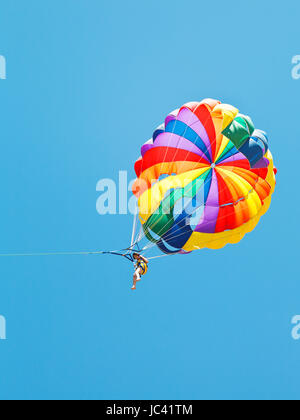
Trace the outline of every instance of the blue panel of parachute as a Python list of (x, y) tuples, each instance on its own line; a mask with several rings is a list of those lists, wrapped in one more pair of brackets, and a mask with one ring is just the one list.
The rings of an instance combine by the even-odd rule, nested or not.
[(249, 160), (251, 167), (254, 167), (264, 156), (268, 150), (268, 139), (266, 133), (261, 130), (256, 129), (253, 134), (239, 149), (242, 154)]

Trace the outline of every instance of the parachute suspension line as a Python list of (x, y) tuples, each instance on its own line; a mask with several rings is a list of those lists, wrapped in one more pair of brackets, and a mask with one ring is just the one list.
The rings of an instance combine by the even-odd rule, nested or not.
[(138, 205), (136, 201), (135, 212), (133, 223), (132, 235), (131, 242), (130, 246), (133, 247), (136, 242), (135, 240), (136, 236), (137, 225), (138, 211)]
[[(155, 243), (151, 243), (144, 248), (145, 249), (150, 249), (155, 246), (161, 239), (160, 237), (159, 239), (155, 240)], [(163, 229), (171, 227), (171, 225), (173, 222), (172, 218), (157, 234), (159, 236)], [(154, 227), (160, 221), (163, 216), (163, 213), (158, 219), (154, 225), (151, 227)], [(200, 208), (205, 205), (204, 204), (203, 202), (202, 204), (194, 209), (194, 213)], [(192, 184), (186, 192), (187, 193), (191, 192), (194, 187)], [(182, 219), (182, 221), (186, 221), (189, 218), (193, 216), (191, 215), (187, 215), (186, 217)], [(192, 197), (186, 204), (185, 208), (183, 210), (188, 206), (193, 199)], [(172, 236), (172, 239), (176, 238), (181, 236), (183, 234), (179, 234), (179, 235)], [(204, 184), (202, 187), (203, 189), (205, 185), (205, 181)]]
[(136, 252), (140, 252), (140, 250), (135, 250), (132, 248), (127, 248), (127, 249), (112, 251), (94, 251), (72, 252), (55, 252), (33, 253), (12, 253), (0, 254), (0, 258), (9, 257), (29, 257), (64, 256), (78, 256), (83, 255), (81, 256), (94, 255), (111, 255), (120, 256), (125, 258), (132, 262), (133, 260), (132, 253)]
[(121, 251), (115, 251), (117, 252), (111, 251), (105, 251), (101, 253), (104, 255), (113, 255), (123, 257), (130, 261), (131, 262), (133, 262), (133, 258), (131, 252), (128, 250), (123, 250), (128, 252), (124, 253), (121, 253)]
[(160, 255), (152, 257), (149, 257), (148, 260), (150, 260), (148, 261), (157, 259), (162, 258), (171, 257), (179, 254), (166, 254), (164, 255)]
[[(155, 243), (150, 243), (143, 248), (143, 251), (147, 252), (149, 251), (156, 246), (160, 239), (156, 240), (155, 239)], [(175, 239), (180, 237), (184, 235), (186, 233), (180, 233), (180, 234), (172, 236), (168, 236), (167, 234), (165, 239)], [(210, 243), (215, 241), (216, 240), (215, 238), (211, 240), (207, 240), (206, 243)], [(220, 217), (220, 220), (227, 217), (227, 215)], [(208, 222), (203, 224), (202, 226), (206, 226), (209, 222), (208, 220)], [(201, 206), (197, 207), (200, 208)], [(194, 210), (197, 211), (197, 209)], [(202, 248), (197, 248), (200, 249)]]
[[(182, 221), (186, 221), (188, 218), (192, 218), (194, 213), (200, 208), (204, 206), (204, 202), (203, 204), (195, 208), (193, 213), (190, 215), (185, 216), (182, 220)], [(161, 238), (155, 240), (155, 243), (149, 243), (149, 244), (145, 246), (143, 250), (150, 249), (151, 249), (153, 246), (154, 248)], [(182, 233), (171, 237), (170, 235), (169, 238), (173, 239), (181, 237), (185, 233)], [(251, 191), (249, 191), (248, 195), (239, 200), (239, 201), (246, 200), (250, 193), (254, 191), (254, 189), (251, 189)], [(221, 220), (227, 217), (228, 217), (228, 212), (227, 215), (226, 215), (219, 217), (219, 220)], [(153, 226), (155, 226), (160, 221), (163, 216), (163, 214), (158, 220)], [(226, 187), (225, 187), (220, 190), (221, 194), (224, 190), (225, 192)], [(209, 220), (208, 222), (203, 224), (202, 227), (203, 227), (210, 223)], [(205, 187), (207, 181), (206, 180), (201, 188)], [(215, 239), (211, 240), (205, 242), (210, 243), (215, 240)], [(159, 236), (162, 231), (161, 229), (157, 234)], [(236, 203), (230, 203), (227, 205), (233, 205)], [(166, 226), (168, 226), (168, 223), (172, 222), (172, 220), (165, 225)], [(235, 214), (233, 210), (231, 214)], [(168, 234), (166, 237), (168, 238)]]
[[(246, 195), (237, 201), (235, 202), (226, 204), (226, 206), (233, 206), (239, 202), (245, 200), (249, 197), (251, 193), (255, 191), (255, 189), (251, 188), (247, 195)], [(182, 219), (182, 221), (186, 221), (190, 216), (192, 218), (194, 213), (200, 208), (204, 206), (204, 202), (203, 204), (195, 208), (193, 213), (191, 215), (187, 215), (186, 217)], [(155, 246), (157, 245), (155, 244), (161, 239), (159, 239), (155, 241), (155, 243), (151, 243), (146, 246), (145, 249), (150, 249)], [(171, 238), (174, 239), (182, 236), (184, 233), (183, 234), (179, 234), (171, 237), (171, 236), (166, 235), (167, 238)], [(219, 217), (219, 220), (223, 220), (223, 219), (228, 217), (228, 213), (223, 216)], [(208, 221), (202, 225), (204, 227), (211, 222)], [(221, 194), (224, 190), (225, 192), (226, 187), (225, 187), (220, 190)], [(215, 239), (207, 241), (207, 243), (215, 242), (214, 241)], [(204, 188), (207, 181), (205, 181), (202, 187), (203, 188)], [(159, 236), (162, 231), (162, 230), (158, 233)], [(234, 210), (233, 212), (229, 214), (234, 214)], [(220, 207), (224, 207), (224, 204), (223, 206)], [(189, 189), (188, 192), (190, 191)]]
[[(155, 247), (158, 240), (154, 243), (151, 243), (147, 245), (143, 248), (143, 251), (147, 252), (149, 251), (154, 247)], [(214, 239), (208, 240), (206, 240), (206, 244), (212, 243), (217, 240), (216, 239), (215, 237)], [(172, 235), (172, 239), (174, 239), (182, 236), (185, 233), (183, 233), (173, 236)], [(220, 217), (219, 221), (227, 217), (227, 215)], [(209, 222), (205, 223), (207, 224), (203, 224), (203, 226), (206, 226)], [(197, 247), (200, 250), (203, 248)]]
[(145, 236), (145, 234), (142, 226), (141, 226), (138, 234), (136, 240), (137, 243), (141, 242), (141, 241)]
[(99, 251), (91, 252), (88, 251), (84, 252), (60, 252), (30, 253), (18, 253), (4, 254), (0, 254), (0, 257), (30, 257), (49, 256), (63, 256), (82, 255), (100, 255), (104, 253), (104, 251)]
[[(150, 243), (143, 248), (143, 251), (149, 250), (156, 246), (156, 244), (162, 239), (160, 238), (156, 240), (155, 239), (155, 243)], [(191, 215), (187, 215), (186, 217), (182, 219), (182, 221), (186, 221), (190, 216), (192, 218), (194, 213), (200, 208), (205, 205), (203, 204), (201, 204), (201, 205), (195, 208), (193, 213)], [(166, 239), (175, 239), (180, 237), (186, 233), (180, 233), (180, 234), (172, 236), (166, 234)], [(228, 214), (221, 217), (220, 216), (220, 220), (227, 217), (228, 215)], [(203, 227), (210, 223), (209, 221), (206, 223), (205, 223), (202, 225)], [(214, 239), (210, 241), (207, 241), (207, 243), (212, 242), (216, 239)], [(166, 224), (167, 227), (169, 223), (173, 221), (172, 220)], [(159, 236), (162, 230), (159, 232), (158, 233)]]

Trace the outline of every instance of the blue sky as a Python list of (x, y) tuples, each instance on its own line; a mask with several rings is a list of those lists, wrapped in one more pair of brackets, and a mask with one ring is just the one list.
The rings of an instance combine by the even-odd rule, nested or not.
[(291, 339), (291, 318), (300, 312), (300, 295), (298, 253), (299, 222), (298, 165), (300, 127), (299, 122), (300, 81), (291, 78), (292, 57), (299, 54), (299, 2), (287, 0), (282, 7), (266, 2), (214, 2), (165, 0), (161, 2), (82, 0), (8, 2), (1, 0), (0, 31), (0, 53), (7, 59), (7, 80), (0, 80), (1, 108), (1, 144), (0, 169), (1, 189), (0, 252), (82, 251), (125, 247), (130, 240), (132, 216), (100, 216), (96, 211), (96, 182), (102, 178), (118, 179), (118, 170), (127, 170), (133, 178), (133, 165), (140, 147), (168, 112), (188, 101), (212, 97), (237, 106), (254, 120), (256, 126), (267, 131), (279, 173), (276, 193), (270, 210), (256, 230), (239, 244), (217, 252), (207, 250), (187, 256), (162, 259), (152, 264), (148, 275), (135, 294), (130, 291), (131, 265), (112, 257), (63, 257), (0, 259), (0, 312), (7, 320), (7, 341), (0, 341), (0, 399), (300, 399), (300, 342)]

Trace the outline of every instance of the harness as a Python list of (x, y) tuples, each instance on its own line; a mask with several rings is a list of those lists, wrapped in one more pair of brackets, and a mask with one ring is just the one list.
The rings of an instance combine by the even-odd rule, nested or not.
[(138, 269), (141, 269), (142, 273), (140, 274), (144, 275), (146, 274), (148, 270), (148, 266), (143, 260), (139, 260), (136, 265), (137, 270)]

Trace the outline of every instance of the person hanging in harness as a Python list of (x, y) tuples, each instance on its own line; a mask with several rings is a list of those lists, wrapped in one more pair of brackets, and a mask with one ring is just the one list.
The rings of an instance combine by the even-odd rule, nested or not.
[(141, 276), (145, 275), (146, 274), (148, 270), (148, 266), (149, 262), (145, 257), (137, 253), (133, 253), (133, 258), (135, 262), (135, 272), (133, 278), (133, 285), (131, 289), (134, 290), (136, 290), (136, 286), (137, 282), (141, 280)]

